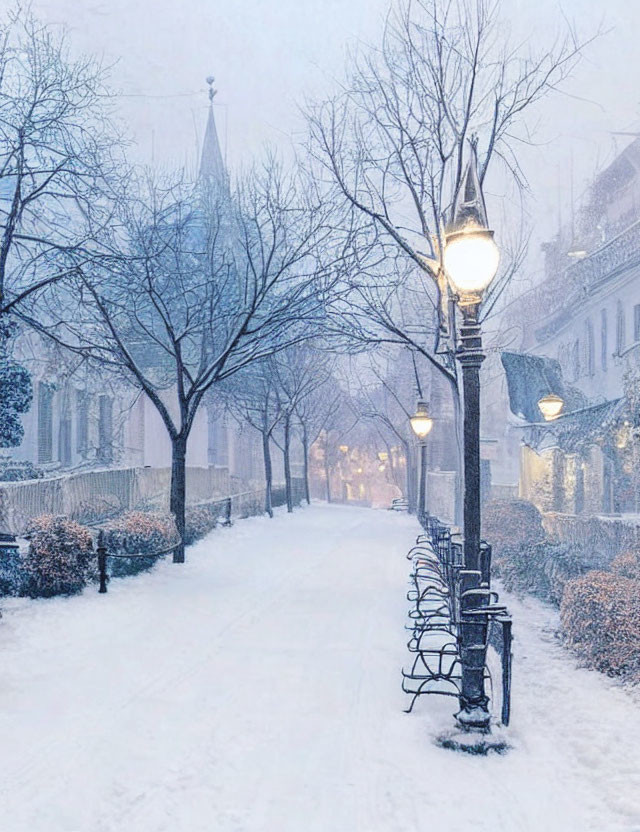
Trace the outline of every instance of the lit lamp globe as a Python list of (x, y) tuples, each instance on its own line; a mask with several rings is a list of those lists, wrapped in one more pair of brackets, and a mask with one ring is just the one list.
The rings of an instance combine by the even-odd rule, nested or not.
[(556, 394), (550, 393), (541, 398), (538, 402), (538, 406), (545, 420), (550, 421), (558, 418), (560, 415), (564, 406), (564, 402), (562, 398)]
[(443, 264), (451, 285), (462, 303), (476, 303), (480, 301), (484, 292), (494, 278), (498, 268), (500, 256), (498, 248), (493, 238), (493, 231), (472, 220), (462, 227), (447, 234), (443, 258)]
[(410, 419), (411, 426), (414, 433), (420, 440), (424, 440), (431, 430), (433, 426), (433, 419), (429, 416), (426, 403), (421, 401), (418, 403), (416, 412)]

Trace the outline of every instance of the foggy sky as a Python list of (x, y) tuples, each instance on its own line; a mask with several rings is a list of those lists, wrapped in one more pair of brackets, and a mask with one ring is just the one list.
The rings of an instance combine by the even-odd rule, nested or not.
[[(77, 49), (103, 56), (108, 62), (119, 60), (113, 71), (113, 84), (125, 94), (120, 110), (137, 142), (135, 152), (139, 161), (165, 164), (193, 164), (204, 127), (207, 106), (205, 76), (214, 74), (218, 91), (216, 113), (221, 140), (232, 166), (246, 160), (267, 142), (285, 145), (300, 124), (295, 105), (305, 94), (322, 93), (341, 74), (347, 49), (359, 41), (377, 41), (389, 0), (148, 0), (34, 0), (33, 9), (46, 20), (66, 24)], [(539, 147), (522, 149), (523, 164), (532, 186), (531, 212), (536, 225), (535, 242), (553, 234), (560, 209), (566, 219), (569, 213), (571, 169), (577, 198), (596, 169), (612, 158), (615, 149), (631, 139), (612, 137), (612, 131), (639, 129), (640, 123), (637, 87), (639, 62), (637, 39), (640, 23), (640, 2), (632, 0), (544, 0), (504, 0), (516, 38), (531, 40), (533, 50), (550, 40), (563, 13), (586, 35), (602, 24), (612, 30), (591, 47), (569, 86), (571, 96), (558, 96), (544, 104), (537, 114)]]

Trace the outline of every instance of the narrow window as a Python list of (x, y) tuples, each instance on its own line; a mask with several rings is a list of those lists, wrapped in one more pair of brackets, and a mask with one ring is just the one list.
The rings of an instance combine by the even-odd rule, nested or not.
[(52, 386), (43, 382), (39, 382), (38, 387), (38, 463), (48, 463), (52, 461), (53, 453), (53, 399), (54, 391)]
[(572, 358), (573, 372), (573, 379), (576, 380), (580, 377), (580, 344), (579, 339), (576, 339), (573, 345), (573, 354)]
[(72, 461), (72, 448), (71, 444), (72, 426), (70, 396), (68, 388), (65, 386), (60, 396), (59, 422), (58, 429), (58, 460), (64, 466), (69, 466)]
[(634, 306), (634, 342), (640, 342), (640, 304)]
[(616, 340), (616, 351), (619, 356), (624, 350), (626, 338), (625, 327), (625, 317), (624, 310), (620, 301), (618, 301), (617, 306)]
[(593, 325), (591, 320), (586, 321), (586, 359), (587, 371), (590, 376), (595, 375), (595, 347)]
[(113, 422), (112, 418), (113, 404), (112, 398), (106, 395), (101, 395), (98, 399), (99, 412), (98, 429), (98, 459), (100, 462), (109, 463), (113, 461)]
[(90, 395), (87, 391), (81, 390), (76, 391), (76, 452), (84, 458), (87, 457), (89, 440), (89, 415)]
[(607, 312), (605, 308), (601, 312), (601, 369), (606, 372), (607, 366), (608, 338), (608, 331)]

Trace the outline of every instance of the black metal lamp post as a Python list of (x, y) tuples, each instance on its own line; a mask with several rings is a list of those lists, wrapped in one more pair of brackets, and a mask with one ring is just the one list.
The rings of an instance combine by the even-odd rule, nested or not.
[(447, 232), (443, 263), (462, 318), (460, 329), (460, 344), (457, 354), (461, 366), (464, 404), (464, 569), (460, 572), (461, 590), (461, 622), (460, 626), (461, 676), (460, 710), (456, 717), (462, 730), (490, 731), (490, 717), (484, 683), (488, 618), (481, 610), (489, 603), (489, 589), (482, 577), (480, 543), (481, 533), (480, 470), (480, 367), (484, 359), (479, 318), (479, 310), (484, 292), (494, 277), (499, 263), (499, 252), (488, 225), (483, 197), (478, 175), (475, 147), (472, 152), (455, 204), (453, 222)]
[(411, 427), (419, 442), (420, 455), (419, 462), (419, 487), (417, 511), (418, 518), (422, 519), (426, 506), (427, 451), (426, 444), (426, 439), (433, 426), (433, 420), (429, 415), (427, 406), (424, 401), (418, 401), (416, 412), (410, 419)]

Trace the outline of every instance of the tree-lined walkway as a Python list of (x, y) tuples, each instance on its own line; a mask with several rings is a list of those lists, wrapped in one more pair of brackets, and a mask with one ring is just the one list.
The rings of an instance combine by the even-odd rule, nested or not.
[(515, 615), (514, 748), (506, 758), (469, 759), (434, 747), (430, 741), (439, 726), (449, 726), (452, 700), (421, 701), (414, 715), (404, 715), (399, 670), (405, 658), (405, 553), (416, 531), (415, 520), (396, 513), (316, 505), (290, 516), (242, 521), (191, 548), (185, 566), (164, 563), (151, 573), (112, 583), (108, 596), (98, 596), (93, 588), (80, 597), (39, 602), (6, 601), (0, 628), (0, 827), (7, 832), (410, 832), (434, 829), (521, 832), (620, 832), (640, 829), (640, 723), (636, 701), (599, 674), (576, 669), (553, 638), (554, 613), (536, 603), (509, 602)]

